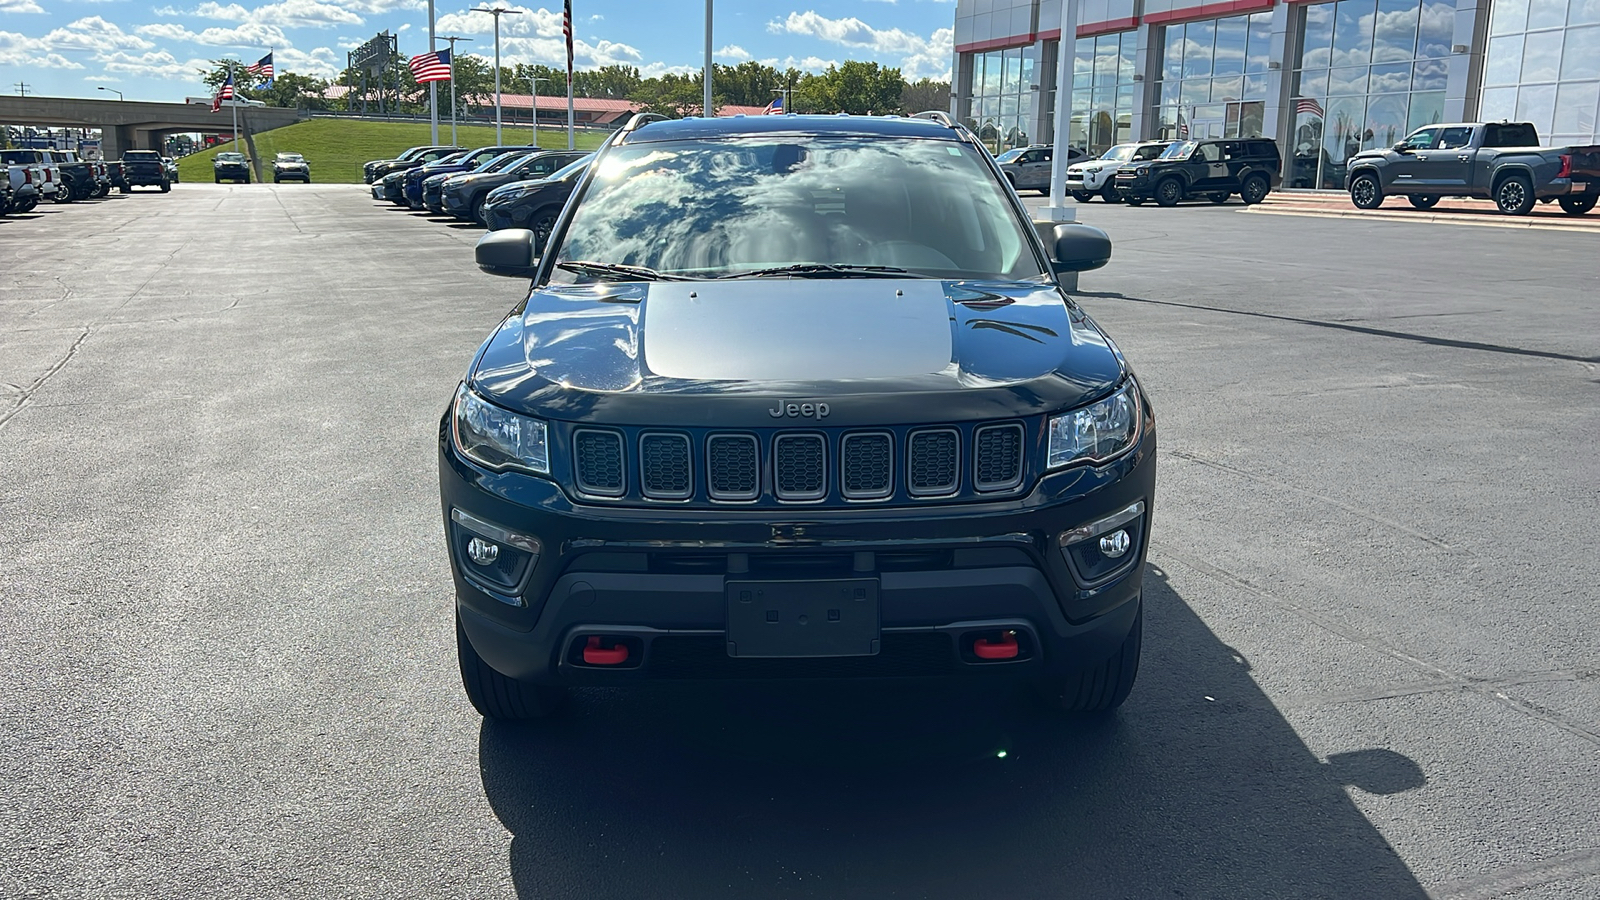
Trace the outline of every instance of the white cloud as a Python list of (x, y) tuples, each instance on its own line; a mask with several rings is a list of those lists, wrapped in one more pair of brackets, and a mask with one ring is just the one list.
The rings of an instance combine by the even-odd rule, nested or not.
[(740, 62), (752, 59), (752, 55), (741, 46), (729, 44), (716, 51), (716, 57), (725, 60)]
[[(211, 27), (197, 33), (175, 23), (163, 23), (141, 26), (135, 29), (141, 34), (171, 40), (180, 40), (209, 46), (230, 47), (289, 47), (290, 43), (283, 31), (276, 26), (247, 22), (232, 28)], [(154, 45), (144, 42), (144, 49)]]
[(44, 40), (16, 33), (0, 31), (0, 64), (11, 65), (44, 67), (62, 69), (82, 69), (84, 66), (57, 53), (51, 52), (52, 46)]
[(777, 58), (768, 58), (759, 61), (764, 65), (782, 70), (793, 69), (809, 72), (821, 72), (830, 67), (838, 66), (838, 61), (830, 59), (826, 60), (816, 56), (807, 56), (803, 58), (789, 56), (781, 60)]
[(152, 48), (155, 44), (136, 36), (125, 33), (117, 26), (98, 16), (93, 16), (79, 19), (64, 27), (51, 30), (43, 40), (53, 48), (98, 51), (129, 49), (146, 50)]
[(215, 19), (224, 21), (243, 22), (249, 20), (251, 12), (235, 2), (225, 5), (209, 1), (202, 3), (193, 11), (192, 15), (209, 19)]
[(132, 76), (182, 81), (199, 81), (201, 71), (209, 70), (210, 64), (208, 60), (198, 58), (180, 61), (165, 50), (158, 50), (135, 55), (120, 51), (116, 51), (96, 57), (103, 63), (107, 72)]
[(701, 71), (699, 67), (683, 65), (670, 65), (660, 62), (654, 62), (639, 67), (643, 78), (655, 78), (665, 74), (684, 75), (697, 74)]
[(0, 0), (0, 13), (43, 13), (44, 9), (32, 0)]
[(344, 63), (344, 56), (327, 47), (319, 47), (307, 52), (289, 48), (275, 50), (275, 63), (280, 71), (292, 71), (296, 73), (328, 78), (338, 75), (342, 70)]
[[(501, 53), (502, 64), (535, 63), (564, 67), (566, 52), (562, 15), (558, 12), (513, 5), (497, 4), (518, 14), (500, 16)], [(592, 43), (575, 37), (573, 51), (575, 67), (587, 69), (611, 65), (643, 66), (643, 54), (633, 46), (608, 40)], [(439, 16), (436, 29), (443, 34), (493, 35), (494, 16), (464, 11)], [(477, 55), (491, 57), (481, 51), (485, 49), (480, 43)]]
[(804, 13), (792, 12), (784, 19), (770, 21), (766, 29), (771, 33), (807, 36), (848, 47), (867, 49), (882, 57), (899, 57), (902, 73), (909, 81), (926, 77), (948, 80), (953, 49), (953, 28), (940, 28), (927, 38), (898, 28), (876, 29), (856, 17), (830, 19), (811, 10)]

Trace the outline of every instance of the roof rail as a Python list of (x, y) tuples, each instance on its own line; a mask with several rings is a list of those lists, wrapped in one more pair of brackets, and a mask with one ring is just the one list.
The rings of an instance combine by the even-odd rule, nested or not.
[(625, 125), (618, 132), (624, 134), (634, 131), (650, 122), (670, 120), (667, 116), (655, 113), (640, 112), (633, 114)]
[(955, 127), (956, 123), (947, 111), (934, 109), (920, 112), (911, 115), (910, 118), (927, 119), (935, 121), (947, 127)]

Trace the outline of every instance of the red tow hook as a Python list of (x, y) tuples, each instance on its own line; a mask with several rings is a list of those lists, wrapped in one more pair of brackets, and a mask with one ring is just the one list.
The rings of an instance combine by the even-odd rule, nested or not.
[(587, 637), (587, 643), (583, 650), (583, 659), (586, 664), (600, 666), (618, 665), (626, 661), (629, 655), (627, 645), (620, 643), (608, 648), (601, 646), (601, 637), (596, 635)]
[(1000, 660), (1016, 658), (1019, 653), (1019, 645), (1014, 631), (1002, 631), (998, 640), (993, 641), (980, 637), (974, 640), (973, 651), (978, 658), (988, 660)]

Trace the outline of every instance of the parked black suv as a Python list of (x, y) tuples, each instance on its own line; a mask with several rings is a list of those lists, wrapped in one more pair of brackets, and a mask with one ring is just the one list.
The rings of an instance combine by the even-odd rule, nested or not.
[(1155, 160), (1131, 163), (1118, 169), (1114, 185), (1123, 199), (1136, 206), (1151, 198), (1163, 206), (1172, 206), (1185, 199), (1204, 197), (1214, 203), (1223, 203), (1236, 192), (1246, 204), (1260, 203), (1281, 181), (1281, 159), (1275, 141), (1257, 138), (1175, 142)]
[(456, 591), (458, 652), (467, 696), (486, 717), (531, 718), (548, 712), (564, 686), (660, 679), (1007, 675), (1033, 680), (1057, 709), (1099, 712), (1120, 705), (1134, 682), (1141, 643), (1141, 582), (1154, 496), (1156, 436), (1150, 405), (1116, 345), (1060, 288), (1055, 275), (1104, 265), (1112, 249), (1103, 232), (1080, 224), (1054, 226), (1049, 248), (975, 136), (940, 118), (785, 116), (631, 122), (605, 144), (562, 213), (541, 257), (528, 229), (492, 232), (476, 248), (480, 269), (533, 280), (531, 289), (479, 349), (439, 426), (442, 516)]

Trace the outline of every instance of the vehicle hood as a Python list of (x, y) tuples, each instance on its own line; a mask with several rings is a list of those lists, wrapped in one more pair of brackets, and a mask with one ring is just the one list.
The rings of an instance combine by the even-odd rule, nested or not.
[(304, 162), (292, 161), (275, 161), (274, 166), (278, 168), (304, 168), (308, 167), (308, 164)]
[(1175, 164), (1179, 161), (1172, 160), (1148, 160), (1132, 161), (1118, 165), (1118, 171), (1133, 171), (1146, 170), (1164, 167)]
[(486, 184), (495, 184), (504, 181), (507, 176), (500, 173), (466, 173), (450, 176), (447, 181), (446, 187), (453, 188), (466, 188)]
[(772, 425), (773, 399), (828, 398), (831, 425), (902, 424), (940, 420), (1001, 418), (1056, 411), (1090, 402), (1114, 390), (1125, 374), (1121, 355), (1097, 326), (1053, 285), (896, 279), (750, 279), (726, 282), (672, 282), (547, 286), (532, 293), (487, 341), (470, 377), (476, 391), (509, 408), (550, 419), (607, 421), (633, 425), (672, 424)]
[(560, 182), (542, 180), (514, 182), (491, 189), (485, 201), (490, 204), (496, 204), (508, 202), (518, 202), (544, 195), (549, 189), (561, 186)]

